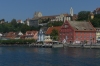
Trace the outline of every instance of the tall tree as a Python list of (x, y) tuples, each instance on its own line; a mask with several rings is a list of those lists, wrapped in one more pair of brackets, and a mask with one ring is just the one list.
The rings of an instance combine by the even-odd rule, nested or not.
[(53, 40), (58, 40), (58, 31), (54, 29), (53, 29), (51, 34), (50, 35)]
[(17, 24), (16, 19), (12, 19), (11, 22), (11, 24), (15, 26)]
[(90, 18), (90, 11), (80, 11), (78, 14), (78, 20), (81, 21), (87, 20), (86, 21)]
[(100, 27), (100, 14), (95, 14), (94, 17), (95, 18), (90, 20), (90, 21), (94, 27)]
[(1, 19), (1, 21), (5, 21), (5, 19)]
[(62, 26), (63, 22), (61, 21), (51, 21), (53, 22), (49, 22), (47, 25), (48, 27), (55, 26)]

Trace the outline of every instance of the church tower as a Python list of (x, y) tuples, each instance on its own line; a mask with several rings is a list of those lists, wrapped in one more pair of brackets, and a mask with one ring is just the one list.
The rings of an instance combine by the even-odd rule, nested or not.
[(94, 16), (93, 12), (90, 12), (91, 19), (94, 19)]
[(71, 6), (70, 11), (70, 15), (73, 16), (73, 8)]
[(42, 13), (40, 12), (35, 12), (33, 18), (42, 17)]

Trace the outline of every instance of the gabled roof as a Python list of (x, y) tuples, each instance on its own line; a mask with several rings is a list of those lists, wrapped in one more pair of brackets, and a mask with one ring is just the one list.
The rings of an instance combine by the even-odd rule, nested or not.
[(26, 31), (27, 34), (32, 34), (33, 33), (34, 34), (38, 32), (39, 31)]
[(96, 11), (100, 11), (100, 8), (96, 8)]
[(55, 27), (49, 27), (46, 32), (46, 34), (51, 34), (52, 30), (54, 29), (59, 31), (61, 27), (62, 26), (59, 26)]
[(74, 30), (79, 31), (97, 31), (95, 29), (90, 22), (82, 21), (68, 21), (70, 25), (71, 25)]
[(9, 32), (6, 36), (8, 37), (13, 36), (15, 36), (15, 32)]
[[(15, 32), (15, 35), (19, 35), (20, 32)], [(23, 34), (22, 31), (21, 33)]]
[(20, 21), (22, 20), (17, 20), (18, 23), (22, 22)]

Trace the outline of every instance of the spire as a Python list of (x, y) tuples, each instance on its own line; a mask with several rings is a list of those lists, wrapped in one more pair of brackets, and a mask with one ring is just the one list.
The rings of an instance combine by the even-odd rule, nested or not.
[(70, 11), (70, 15), (73, 16), (73, 8), (71, 6)]

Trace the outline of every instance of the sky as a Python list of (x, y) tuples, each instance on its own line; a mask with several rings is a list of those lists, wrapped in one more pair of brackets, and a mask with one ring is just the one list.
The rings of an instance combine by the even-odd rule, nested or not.
[(34, 13), (37, 12), (42, 12), (42, 14), (43, 16), (56, 15), (64, 13), (68, 13), (69, 15), (70, 11), (71, 6), (72, 7), (74, 11), (74, 14), (78, 14), (78, 12), (83, 11), (92, 11), (99, 7), (100, 7), (100, 0), (0, 0), (0, 19), (6, 19), (4, 20), (9, 22), (13, 19), (19, 20), (20, 19), (24, 21), (25, 20), (28, 18), (33, 18)]

